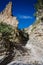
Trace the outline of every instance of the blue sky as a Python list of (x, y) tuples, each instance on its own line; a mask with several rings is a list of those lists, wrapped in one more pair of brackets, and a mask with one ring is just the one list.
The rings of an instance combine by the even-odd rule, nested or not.
[[(36, 0), (11, 0), (13, 4), (12, 7), (12, 12), (13, 16), (16, 16), (19, 22), (18, 27), (20, 29), (26, 28), (27, 27), (31, 25), (31, 23), (32, 25), (35, 20), (35, 18), (33, 14), (35, 13), (34, 5), (36, 2)], [(10, 0), (0, 0), (0, 12), (4, 9), (6, 5)]]

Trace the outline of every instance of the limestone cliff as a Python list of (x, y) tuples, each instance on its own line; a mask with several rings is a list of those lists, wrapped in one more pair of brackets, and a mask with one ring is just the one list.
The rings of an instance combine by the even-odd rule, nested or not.
[(0, 14), (0, 22), (4, 22), (11, 25), (15, 27), (17, 27), (18, 22), (16, 18), (17, 17), (12, 16), (12, 2), (9, 2), (8, 5), (7, 4), (5, 8)]
[[(38, 61), (39, 63), (43, 63), (43, 8), (39, 10), (37, 16), (36, 17), (36, 21), (32, 26), (31, 24), (30, 28), (27, 28), (29, 29), (25, 32), (28, 32), (29, 35), (29, 41), (27, 42), (26, 47), (31, 50), (30, 57), (30, 61), (35, 62), (33, 61)], [(30, 31), (28, 30), (30, 29)], [(29, 33), (30, 32), (30, 35)]]
[[(15, 52), (16, 52), (16, 50), (20, 52), (23, 52), (24, 53), (25, 49), (22, 46), (25, 46), (26, 43), (27, 43), (27, 40), (28, 40), (28, 34), (21, 30), (20, 30), (17, 28), (18, 27), (18, 22), (16, 18), (17, 18), (12, 16), (12, 2), (9, 2), (8, 5), (6, 5), (6, 8), (0, 13), (0, 57), (1, 57), (0, 60), (1, 60), (1, 58), (2, 58), (3, 61), (3, 58), (1, 56), (4, 56), (4, 59), (6, 55), (8, 55), (8, 59), (7, 60), (4, 60), (5, 61), (4, 63), (6, 63), (6, 61), (9, 62), (9, 61), (7, 61), (9, 59), (9, 55), (11, 57), (11, 59), (13, 58), (12, 55), (15, 57)], [(3, 65), (3, 64), (0, 64), (0, 65)], [(6, 65), (6, 64), (4, 64), (4, 65)], [(17, 49), (15, 50), (15, 49)], [(0, 62), (1, 63), (1, 61)], [(3, 32), (4, 31), (4, 32)], [(17, 53), (16, 53), (17, 54)], [(14, 55), (13, 54), (14, 54)], [(10, 55), (11, 55), (11, 56)], [(2, 62), (3, 63), (3, 62)]]
[[(25, 50), (28, 52), (24, 53), (24, 50), (22, 55), (22, 51), (20, 50), (21, 46), (20, 47), (18, 47), (19, 51), (16, 49), (16, 50), (12, 50), (17, 53), (14, 55), (12, 62), (9, 65), (12, 65), (15, 64), (15, 65), (18, 65), (18, 64), (20, 65), (28, 65), (31, 64), (32, 65), (33, 64), (33, 65), (39, 65), (40, 64), (41, 65), (42, 64), (43, 65), (43, 7), (42, 10), (39, 10), (37, 14), (37, 17), (36, 17), (36, 22), (32, 25), (31, 26), (25, 29), (26, 33), (28, 33), (29, 34), (29, 39), (25, 47)], [(7, 7), (7, 9), (5, 8), (5, 10), (3, 12), (1, 12), (1, 14), (0, 14), (0, 20), (7, 23), (8, 24), (12, 25), (15, 24), (17, 22), (17, 24), (16, 24), (17, 27), (18, 21), (16, 21), (16, 18), (14, 17), (14, 20), (11, 14), (11, 2), (6, 6)], [(23, 43), (25, 44), (25, 42), (21, 42), (24, 41), (24, 36), (23, 36), (23, 32), (20, 31), (18, 30), (15, 33), (16, 34), (16, 38), (15, 38), (17, 40), (19, 39), (20, 43), (23, 45)], [(9, 58), (12, 57), (9, 55), (10, 57)], [(9, 11), (7, 9), (9, 9)], [(19, 34), (17, 32), (19, 32)], [(22, 64), (23, 62), (24, 64)], [(1, 17), (3, 17), (1, 18)], [(4, 18), (4, 17), (6, 17)], [(16, 47), (17, 48), (17, 46)], [(3, 58), (1, 57), (1, 58)], [(18, 63), (16, 64), (16, 63)], [(9, 9), (10, 8), (10, 9)], [(8, 11), (8, 12), (7, 12)], [(6, 12), (7, 12), (7, 13)], [(15, 25), (14, 25), (15, 26)], [(19, 35), (20, 34), (20, 35)], [(26, 40), (26, 39), (25, 39)], [(18, 41), (17, 41), (18, 42)], [(18, 45), (19, 46), (19, 45)], [(15, 48), (15, 47), (14, 47)], [(22, 49), (23, 50), (23, 49)], [(26, 49), (27, 49), (27, 50)], [(13, 54), (12, 54), (13, 55)], [(6, 60), (6, 59), (5, 59)], [(0, 61), (1, 62), (1, 61)], [(20, 64), (19, 64), (20, 63)]]

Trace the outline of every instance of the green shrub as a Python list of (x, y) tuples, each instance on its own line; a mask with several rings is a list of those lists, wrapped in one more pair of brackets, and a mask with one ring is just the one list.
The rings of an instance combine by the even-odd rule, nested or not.
[(5, 23), (1, 22), (0, 25), (0, 33), (2, 33), (6, 32), (11, 33), (13, 30), (11, 26)]

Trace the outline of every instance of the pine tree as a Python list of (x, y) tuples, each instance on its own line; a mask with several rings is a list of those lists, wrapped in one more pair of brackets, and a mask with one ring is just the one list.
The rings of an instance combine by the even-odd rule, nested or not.
[(43, 19), (43, 0), (37, 0), (37, 3), (35, 5), (36, 12), (35, 13), (35, 18), (36, 16), (39, 20)]
[(35, 8), (38, 12), (38, 9), (42, 9), (43, 7), (43, 0), (37, 0), (37, 3), (35, 4)]

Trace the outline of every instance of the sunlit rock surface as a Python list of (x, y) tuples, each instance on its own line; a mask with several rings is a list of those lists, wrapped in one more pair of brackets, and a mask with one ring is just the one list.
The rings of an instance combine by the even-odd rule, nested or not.
[(3, 22), (11, 25), (15, 27), (17, 27), (18, 22), (16, 18), (17, 17), (12, 16), (12, 2), (9, 2), (8, 6), (7, 4), (6, 7), (0, 14), (0, 22)]
[(33, 62), (36, 61), (41, 62), (39, 63), (43, 63), (43, 22), (40, 21), (37, 25), (35, 24), (34, 27), (36, 25), (36, 27), (34, 29), (33, 27), (29, 36), (29, 38), (30, 38), (26, 45), (27, 48), (31, 50), (30, 57), (30, 59), (29, 60)]
[[(24, 47), (22, 47), (22, 45), (25, 45), (26, 42), (27, 40), (27, 37), (24, 34), (23, 32), (17, 29), (17, 26), (18, 26), (18, 21), (17, 21), (16, 17), (13, 17), (11, 11), (12, 10), (12, 2), (9, 2), (9, 4), (6, 6), (6, 8), (0, 13), (0, 24), (2, 22), (12, 26), (14, 28), (14, 35), (13, 36), (14, 37), (14, 43), (17, 49), (15, 49), (15, 47), (12, 47), (12, 43), (10, 43), (10, 45), (12, 48), (9, 49), (10, 50), (10, 52), (7, 52), (7, 54), (6, 54), (6, 49), (4, 48), (3, 43), (4, 41), (1, 38), (2, 37), (2, 34), (0, 33), (0, 65), (6, 65), (9, 64), (10, 62), (14, 61), (15, 58), (15, 61), (17, 61), (17, 59), (19, 60), (19, 55), (20, 55), (20, 58), (21, 58), (22, 53), (24, 53), (26, 49)], [(9, 47), (9, 43), (7, 47)], [(6, 42), (7, 43), (8, 41)], [(18, 59), (17, 56), (18, 56)], [(16, 43), (18, 43), (16, 44)], [(23, 60), (21, 59), (21, 60)], [(26, 38), (26, 39), (25, 38)], [(24, 42), (25, 42), (25, 43)], [(18, 49), (18, 50), (17, 50)], [(19, 61), (18, 62), (19, 62)]]
[[(17, 17), (12, 16), (12, 2), (9, 2), (8, 5), (7, 4), (5, 8), (0, 14), (0, 24), (2, 22), (12, 26), (14, 27), (15, 31), (17, 30), (18, 22), (16, 18)], [(5, 49), (6, 48), (4, 48), (2, 43), (1, 45), (2, 41), (3, 40), (0, 40), (0, 55), (0, 59), (3, 58), (6, 53), (5, 51), (4, 53)], [(0, 38), (2, 36), (1, 32), (0, 34)]]

